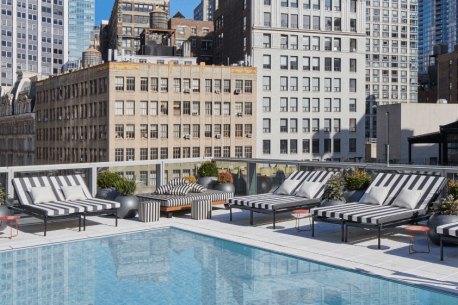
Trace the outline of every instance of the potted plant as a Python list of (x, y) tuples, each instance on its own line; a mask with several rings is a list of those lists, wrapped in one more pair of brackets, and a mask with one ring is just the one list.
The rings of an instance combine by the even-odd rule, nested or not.
[(97, 190), (96, 198), (104, 199), (109, 200), (113, 200), (120, 194), (116, 190), (116, 185), (119, 181), (123, 179), (123, 177), (116, 173), (108, 171), (104, 171), (98, 174), (97, 180), (98, 192)]
[(211, 161), (207, 161), (209, 162), (204, 162), (199, 168), (197, 172), (199, 177), (197, 182), (201, 185), (205, 187), (210, 189), (213, 188), (216, 183), (218, 174), (218, 170), (215, 162)]
[[(458, 181), (448, 180), (448, 195), (443, 199), (434, 207), (433, 211), (434, 211), (433, 215), (429, 218), (428, 223), (429, 230), (428, 235), (431, 241), (437, 245), (439, 245), (440, 241), (439, 237), (436, 232), (436, 228), (441, 225), (444, 225), (450, 223), (458, 222)], [(447, 243), (447, 245), (453, 245), (448, 243)]]
[(5, 206), (6, 200), (6, 194), (3, 189), (2, 185), (0, 183), (0, 216), (7, 216), (11, 215), (10, 211), (7, 206), (6, 204)]
[(323, 201), (321, 202), (321, 206), (331, 206), (340, 204), (345, 203), (343, 196), (344, 189), (345, 185), (345, 182), (341, 174), (336, 174), (329, 179), (326, 185), (326, 187), (323, 196)]
[(371, 176), (364, 170), (357, 169), (353, 171), (349, 171), (344, 174), (345, 190), (343, 195), (347, 203), (348, 202), (358, 202), (364, 194), (365, 191), (371, 182)]
[(133, 195), (136, 189), (136, 184), (135, 180), (131, 180), (120, 177), (122, 178), (115, 183), (116, 191), (120, 194), (114, 199), (122, 205), (117, 211), (119, 217), (124, 219), (129, 218), (135, 217), (138, 209), (138, 198)]
[(215, 189), (220, 191), (229, 192), (235, 193), (235, 187), (233, 183), (233, 178), (231, 173), (227, 172), (221, 172), (223, 173), (219, 173), (217, 179), (217, 185), (216, 183)]

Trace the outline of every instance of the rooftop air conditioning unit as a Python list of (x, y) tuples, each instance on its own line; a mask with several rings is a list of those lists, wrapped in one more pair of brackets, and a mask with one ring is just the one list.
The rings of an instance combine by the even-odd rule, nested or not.
[(215, 137), (216, 139), (220, 139), (221, 138), (221, 134), (216, 134)]
[(193, 117), (194, 116), (197, 116), (198, 114), (198, 112), (192, 112)]
[(186, 134), (185, 136), (184, 134), (184, 139), (189, 139), (192, 137), (188, 134)]
[(238, 95), (239, 93), (240, 95), (241, 91), (240, 89), (236, 89), (234, 92), (234, 94)]
[(222, 92), (218, 89), (216, 89), (215, 92), (216, 94), (220, 94)]
[(190, 93), (190, 89), (184, 89), (183, 92), (186, 93)]
[(243, 113), (241, 112), (237, 112), (237, 114), (235, 114), (239, 117), (242, 117), (243, 115)]
[(248, 138), (252, 138), (252, 134), (251, 133), (247, 133), (246, 136)]

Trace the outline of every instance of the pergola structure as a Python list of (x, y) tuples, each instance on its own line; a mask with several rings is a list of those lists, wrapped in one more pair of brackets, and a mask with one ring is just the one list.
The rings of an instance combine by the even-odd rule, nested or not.
[(409, 163), (413, 162), (412, 161), (412, 144), (439, 144), (438, 161), (439, 165), (458, 165), (458, 121), (445, 125), (440, 126), (440, 131), (416, 136), (408, 137), (409, 147), (408, 153), (409, 157)]

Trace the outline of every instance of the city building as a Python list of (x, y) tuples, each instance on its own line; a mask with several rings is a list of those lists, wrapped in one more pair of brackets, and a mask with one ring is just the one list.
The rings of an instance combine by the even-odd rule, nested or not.
[[(396, 163), (405, 164), (409, 163), (429, 165), (436, 165), (440, 163), (439, 152), (439, 144), (431, 141), (426, 141), (424, 135), (438, 132), (441, 125), (445, 125), (454, 122), (458, 119), (458, 105), (454, 104), (398, 103), (400, 104), (382, 105), (378, 108), (377, 117), (377, 132), (379, 136), (377, 140), (377, 162), (386, 162), (387, 158), (387, 144), (389, 144), (389, 150), (388, 159), (390, 163)], [(410, 153), (411, 157), (409, 161), (409, 138), (415, 138), (420, 137), (416, 139), (418, 141), (413, 140)], [(456, 146), (450, 146), (451, 149)]]
[(11, 91), (3, 93), (0, 99), (0, 166), (14, 166), (33, 165), (35, 158), (35, 115), (34, 111), (35, 99), (35, 84), (40, 77), (36, 76), (31, 78), (24, 77), (20, 72)]
[(68, 1), (61, 0), (49, 1), (29, 0), (29, 1), (7, 0), (9, 1), (2, 1), (1, 10), (1, 41), (0, 74), (2, 87), (12, 87), (16, 80), (17, 71), (21, 71), (25, 75), (51, 75), (59, 73), (63, 64), (68, 61)]
[(418, 42), (419, 70), (419, 74), (426, 74), (428, 71), (428, 67), (431, 63), (430, 58), (434, 53), (434, 48), (439, 45), (445, 47), (445, 53), (453, 51), (456, 44), (458, 44), (458, 18), (457, 20), (458, 9), (456, 0), (430, 0), (432, 1), (418, 0)]
[(229, 66), (209, 66), (204, 63), (198, 64), (185, 63), (186, 59), (172, 58), (167, 62), (160, 58), (149, 58), (156, 63), (140, 62), (110, 62), (60, 75), (37, 83), (36, 108), (36, 164), (167, 159), (214, 157), (236, 157), (253, 158), (256, 154), (256, 69), (251, 67)]
[(194, 10), (194, 20), (207, 21), (213, 21), (213, 18), (214, 12), (218, 7), (218, 1), (222, 1), (220, 0), (201, 0), (201, 1), (196, 7)]
[(111, 13), (111, 16), (107, 28), (105, 29), (106, 33), (105, 37), (106, 41), (102, 43), (103, 48), (102, 53), (105, 60), (108, 56), (108, 49), (114, 49), (123, 50), (127, 55), (136, 54), (140, 48), (140, 34), (150, 26), (150, 13), (157, 8), (169, 14), (169, 0), (115, 0)]
[(226, 64), (239, 63), (256, 67), (258, 72), (258, 85), (257, 89), (258, 101), (257, 125), (259, 131), (257, 139), (257, 156), (261, 158), (270, 158), (308, 160), (359, 161), (364, 159), (364, 143), (365, 83), (363, 65), (365, 61), (365, 2), (360, 0), (330, 1), (267, 1), (221, 1), (215, 15), (215, 61)]
[(77, 67), (81, 58), (81, 54), (91, 45), (93, 44), (93, 35), (95, 20), (95, 0), (69, 0), (68, 5), (68, 63), (65, 67), (69, 69)]
[(418, 7), (417, 0), (392, 0), (390, 1), (366, 1), (366, 42), (365, 46), (366, 60), (366, 132), (365, 136), (369, 143), (374, 143), (377, 138), (377, 106), (395, 103), (417, 103), (418, 81)]
[(177, 55), (183, 55), (183, 49), (184, 51), (183, 43), (188, 42), (190, 46), (190, 56), (197, 57), (199, 62), (204, 62), (211, 65), (213, 62), (214, 29), (213, 22), (209, 21), (198, 21), (174, 16), (174, 17), (169, 20), (169, 29), (175, 30), (175, 43), (177, 51)]

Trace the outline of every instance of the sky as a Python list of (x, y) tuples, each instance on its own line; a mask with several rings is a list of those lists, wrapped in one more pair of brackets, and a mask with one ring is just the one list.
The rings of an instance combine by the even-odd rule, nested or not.
[[(198, 0), (171, 0), (171, 17), (179, 10), (186, 18), (193, 19), (193, 11), (194, 9), (200, 1)], [(95, 0), (96, 18), (96, 25), (100, 24), (101, 19), (108, 20), (110, 17), (111, 11), (114, 1), (115, 0)]]

